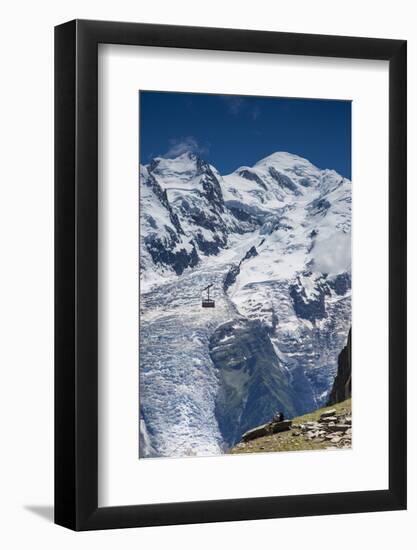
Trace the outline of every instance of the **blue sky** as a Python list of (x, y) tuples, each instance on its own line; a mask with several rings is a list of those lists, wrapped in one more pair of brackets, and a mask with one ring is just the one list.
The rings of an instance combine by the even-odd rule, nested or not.
[(285, 151), (305, 157), (320, 168), (334, 169), (345, 177), (351, 178), (351, 101), (243, 96), (140, 91), (140, 127), (141, 139), (140, 156), (142, 164), (147, 164), (155, 156), (175, 157), (186, 151), (193, 151), (215, 166), (224, 176), (241, 166), (251, 166), (261, 159), (276, 151)]

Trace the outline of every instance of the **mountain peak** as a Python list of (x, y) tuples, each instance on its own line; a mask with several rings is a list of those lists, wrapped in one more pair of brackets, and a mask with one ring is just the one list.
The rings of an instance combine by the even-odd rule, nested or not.
[(198, 156), (190, 151), (188, 151), (174, 157), (160, 156), (155, 157), (152, 159), (150, 164), (160, 164), (173, 165), (184, 162), (195, 162), (198, 158)]
[(175, 162), (194, 161), (197, 161), (200, 157), (195, 153), (190, 150), (189, 150), (175, 156), (163, 157), (157, 157), (160, 159), (167, 160)]
[(293, 168), (296, 166), (302, 166), (316, 168), (311, 162), (304, 158), (292, 153), (282, 151), (278, 151), (262, 159), (255, 164), (255, 166), (269, 165), (273, 165), (283, 169), (288, 169)]
[(197, 155), (191, 152), (185, 152), (175, 158), (155, 157), (148, 166), (148, 170), (155, 175), (170, 180), (174, 183), (176, 181), (189, 181), (202, 172), (205, 164)]

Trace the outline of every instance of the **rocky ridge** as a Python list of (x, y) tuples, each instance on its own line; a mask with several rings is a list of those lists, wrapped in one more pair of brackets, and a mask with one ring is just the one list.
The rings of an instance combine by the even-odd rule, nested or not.
[(347, 343), (340, 354), (338, 360), (338, 370), (331, 390), (327, 404), (330, 405), (342, 401), (351, 397), (352, 389), (351, 360), (351, 342), (352, 338), (350, 329), (349, 333)]

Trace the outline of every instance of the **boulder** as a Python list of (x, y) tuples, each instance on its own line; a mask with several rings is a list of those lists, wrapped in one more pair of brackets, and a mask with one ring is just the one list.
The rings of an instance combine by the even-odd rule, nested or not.
[(351, 428), (352, 427), (348, 424), (336, 424), (333, 428), (334, 431), (346, 432), (347, 430)]
[(289, 430), (292, 424), (292, 421), (283, 421), (281, 422), (271, 422), (254, 428), (245, 432), (242, 436), (242, 441), (245, 442), (265, 436)]
[(339, 437), (339, 434), (335, 432), (333, 432), (331, 433), (326, 435), (325, 437), (327, 440), (331, 440), (336, 437)]
[(335, 416), (336, 412), (336, 409), (329, 409), (321, 414), (320, 419), (323, 420), (325, 418)]
[(270, 423), (270, 429), (271, 433), (277, 433), (285, 431), (290, 430), (292, 425), (292, 421), (288, 420), (287, 421), (275, 422)]
[(259, 426), (250, 430), (249, 430), (243, 434), (241, 438), (243, 442), (247, 442), (252, 440), (269, 434), (268, 427), (269, 424), (266, 424)]
[(333, 416), (328, 416), (326, 417), (321, 417), (321, 422), (327, 423), (330, 422), (335, 422), (337, 421), (337, 417)]

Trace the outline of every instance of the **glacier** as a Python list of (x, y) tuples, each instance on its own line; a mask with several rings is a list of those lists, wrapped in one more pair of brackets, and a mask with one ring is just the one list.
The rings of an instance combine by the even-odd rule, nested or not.
[[(185, 153), (173, 159), (158, 157), (140, 168), (140, 240), (139, 457), (205, 456), (222, 454), (238, 441), (245, 430), (268, 421), (278, 409), (288, 418), (311, 411), (325, 404), (336, 373), (338, 355), (345, 345), (351, 324), (351, 182), (333, 170), (321, 170), (304, 158), (285, 152), (277, 152), (250, 166), (241, 167), (226, 176), (194, 153)], [(216, 308), (201, 308), (202, 289), (211, 283)]]

